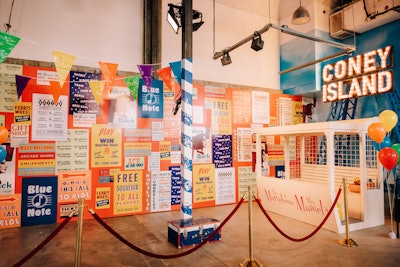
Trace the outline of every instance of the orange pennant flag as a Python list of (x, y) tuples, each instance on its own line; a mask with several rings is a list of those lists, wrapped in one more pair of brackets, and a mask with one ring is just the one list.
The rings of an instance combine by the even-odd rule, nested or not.
[(105, 86), (105, 81), (89, 81), (89, 85), (91, 89), (93, 95), (95, 99), (97, 105), (100, 105), (101, 101), (102, 94)]
[(172, 91), (172, 79), (171, 74), (172, 72), (171, 67), (166, 67), (162, 69), (159, 69), (156, 71), (159, 76), (163, 81), (168, 89), (171, 91)]
[(52, 51), (54, 58), (55, 66), (58, 74), (59, 80), (61, 87), (63, 87), (63, 85), (66, 80), (71, 69), (74, 64), (76, 57), (59, 51), (54, 50)]
[(53, 94), (54, 105), (56, 105), (61, 94), (61, 90), (62, 90), (59, 82), (50, 80), (50, 85), (52, 96)]
[(112, 89), (111, 85), (112, 85), (117, 75), (118, 64), (113, 63), (99, 62), (100, 69), (102, 74), (102, 79), (105, 80), (105, 85), (108, 89), (108, 92), (111, 93)]

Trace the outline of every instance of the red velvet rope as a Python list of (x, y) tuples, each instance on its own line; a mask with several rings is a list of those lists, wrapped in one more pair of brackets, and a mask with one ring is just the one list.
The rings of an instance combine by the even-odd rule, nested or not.
[(33, 256), (49, 242), (60, 232), (71, 219), (73, 217), (66, 217), (62, 223), (43, 241), (35, 248), (28, 254), (18, 262), (17, 263), (12, 266), (14, 267), (18, 267), (20, 266), (27, 261)]
[(340, 187), (339, 190), (335, 199), (331, 207), (326, 216), (317, 228), (312, 232), (308, 235), (302, 238), (295, 238), (291, 237), (282, 231), (271, 218), (264, 208), (263, 207), (259, 199), (256, 198), (256, 201), (262, 211), (266, 217), (269, 221), (279, 233), (291, 241), (300, 242), (304, 241), (308, 239), (318, 232), (325, 223), (329, 217), (333, 210), (339, 198), (342, 189)]
[(213, 238), (222, 228), (225, 224), (236, 212), (244, 201), (244, 196), (241, 199), (233, 210), (223, 222), (204, 240), (199, 244), (188, 250), (181, 253), (170, 255), (165, 255), (157, 254), (150, 252), (144, 250), (138, 247), (131, 243), (119, 234), (102, 220), (96, 213), (91, 213), (94, 218), (107, 230), (123, 243), (129, 247), (140, 253), (150, 257), (162, 259), (169, 259), (181, 257), (189, 254), (195, 251), (201, 247)]

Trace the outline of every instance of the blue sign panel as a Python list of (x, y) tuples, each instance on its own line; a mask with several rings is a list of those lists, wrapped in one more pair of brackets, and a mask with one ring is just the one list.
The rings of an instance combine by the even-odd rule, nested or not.
[(22, 178), (22, 203), (21, 222), (21, 226), (37, 225), (42, 224), (47, 224), (56, 223), (57, 207), (57, 177), (43, 177), (39, 178)]
[(144, 83), (143, 79), (140, 79), (139, 83), (138, 98), (138, 118), (163, 118), (164, 102), (163, 86), (163, 82), (159, 80), (152, 80), (151, 88), (147, 88), (147, 87)]

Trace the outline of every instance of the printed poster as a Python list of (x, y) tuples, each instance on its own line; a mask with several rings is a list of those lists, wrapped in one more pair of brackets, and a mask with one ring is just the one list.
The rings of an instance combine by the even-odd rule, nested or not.
[(193, 165), (193, 202), (196, 203), (202, 202), (211, 201), (215, 200), (215, 168), (213, 164), (204, 164), (200, 165)]
[(30, 143), (28, 144), (20, 144), (18, 148), (18, 176), (30, 176), (51, 175), (55, 175), (55, 167), (56, 163), (55, 158), (55, 143)]
[(217, 168), (215, 169), (216, 197), (216, 201), (215, 201), (217, 205), (224, 204), (235, 203), (236, 201), (235, 177), (235, 172), (234, 168)]
[(19, 124), (11, 124), (11, 135), (10, 133), (11, 139), (11, 147), (17, 147), (21, 144), (28, 143), (29, 141), (29, 125)]
[(57, 171), (76, 170), (89, 170), (89, 130), (85, 129), (69, 129), (67, 132), (67, 141), (56, 141), (56, 156), (57, 154), (56, 163), (56, 167)]
[(237, 128), (237, 148), (238, 162), (251, 162), (252, 158), (252, 132), (251, 128)]
[(212, 159), (211, 146), (211, 137), (210, 130), (209, 128), (201, 127), (193, 127), (192, 130), (192, 137), (193, 159), (193, 163), (211, 163)]
[(232, 125), (231, 102), (230, 100), (222, 99), (210, 99), (212, 98), (208, 99), (207, 100), (211, 106), (211, 112), (212, 120), (211, 118), (212, 130), (212, 134), (228, 135), (232, 134)]
[(180, 166), (169, 166), (169, 168), (171, 175), (171, 205), (176, 205), (181, 203), (181, 187), (182, 183), (181, 176), (181, 170)]
[(14, 112), (14, 103), (18, 100), (18, 96), (16, 86), (16, 80), (15, 75), (22, 75), (22, 67), (21, 65), (2, 63), (0, 66), (0, 91), (2, 95), (0, 98), (0, 112)]
[(241, 198), (248, 193), (248, 187), (251, 186), (253, 194), (254, 195), (256, 195), (257, 189), (256, 175), (255, 174), (252, 170), (252, 166), (239, 166), (238, 169), (238, 197)]
[(57, 177), (40, 177), (36, 178), (22, 178), (22, 203), (21, 222), (21, 226), (37, 225), (42, 224), (49, 224), (56, 223), (57, 215), (57, 191), (58, 193), (57, 184)]
[(172, 92), (164, 92), (164, 117), (163, 121), (164, 127), (164, 138), (168, 139), (169, 138), (176, 138), (180, 136), (181, 127), (180, 129), (181, 121), (181, 117), (180, 108), (177, 114), (173, 115), (173, 110), (176, 106), (176, 104), (174, 100), (174, 93)]
[(101, 80), (101, 74), (78, 72), (70, 71), (70, 99), (69, 114), (73, 114), (80, 113), (100, 115), (100, 106), (96, 102), (93, 94), (91, 89), (89, 85), (89, 81), (97, 81)]
[(20, 227), (21, 225), (21, 194), (16, 194), (14, 195), (0, 195), (0, 229), (16, 227)]
[(97, 124), (92, 126), (91, 150), (92, 148), (91, 165), (93, 167), (117, 167), (122, 165), (122, 144), (121, 140), (122, 136), (121, 132), (121, 128), (110, 128), (106, 125)]
[(106, 209), (110, 208), (111, 196), (110, 188), (108, 187), (97, 187), (96, 190), (96, 209)]
[[(252, 104), (252, 95), (251, 91), (247, 90), (233, 90), (232, 93), (232, 106), (234, 107), (232, 110), (232, 120), (233, 124), (249, 124), (251, 123), (252, 115), (251, 116), (252, 108), (251, 110)], [(239, 108), (234, 108), (236, 107), (241, 107)]]
[(152, 80), (151, 88), (150, 91), (144, 83), (142, 78), (139, 82), (138, 99), (138, 118), (158, 118), (162, 119), (163, 117), (164, 109), (163, 104), (164, 106), (163, 82), (160, 80)]
[(142, 212), (143, 197), (142, 194), (142, 185), (143, 175), (142, 171), (116, 171), (114, 175), (114, 214), (124, 214), (137, 213)]
[(158, 172), (153, 172), (151, 179), (151, 212), (162, 211), (167, 211), (171, 209), (171, 175), (170, 171), (162, 171)]
[(32, 103), (30, 102), (15, 102), (14, 105), (14, 123), (19, 124), (29, 125), (31, 124), (32, 108)]
[(32, 122), (32, 140), (36, 141), (43, 140), (54, 140), (65, 141), (67, 138), (68, 116), (68, 96), (60, 95), (57, 103), (54, 104), (53, 95), (49, 94), (33, 94), (32, 99), (32, 115), (33, 119)]
[(232, 136), (230, 135), (214, 135), (213, 138), (213, 164), (214, 162), (216, 168), (225, 168), (232, 167)]
[(11, 195), (15, 193), (15, 165), (16, 153), (13, 147), (6, 143), (1, 145), (6, 151), (6, 158), (1, 162), (0, 163), (0, 196), (3, 195)]
[(252, 123), (270, 124), (270, 103), (269, 94), (268, 92), (252, 91)]
[(161, 160), (170, 160), (171, 158), (171, 142), (169, 141), (163, 141), (159, 143), (159, 147), (160, 155)]
[(91, 191), (92, 187), (91, 170), (81, 170), (79, 171), (75, 171), (59, 172), (58, 177), (58, 203), (78, 202), (78, 198), (83, 198), (86, 200), (91, 200)]

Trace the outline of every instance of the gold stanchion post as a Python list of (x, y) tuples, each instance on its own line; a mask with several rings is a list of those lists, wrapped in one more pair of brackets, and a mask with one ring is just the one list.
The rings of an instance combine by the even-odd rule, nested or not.
[(358, 247), (358, 244), (353, 240), (349, 237), (349, 225), (348, 208), (347, 189), (347, 183), (346, 178), (343, 178), (343, 182), (344, 202), (344, 207), (345, 219), (345, 223), (346, 237), (339, 240), (338, 241), (339, 244), (343, 246), (352, 247)]
[(249, 258), (245, 259), (243, 263), (240, 264), (241, 267), (262, 267), (263, 265), (255, 259), (254, 260), (253, 253), (253, 241), (252, 222), (252, 200), (253, 198), (251, 185), (249, 185), (248, 188), (247, 199), (248, 197), (248, 207), (249, 235)]
[(82, 241), (82, 237), (83, 231), (82, 233), (83, 227), (83, 211), (85, 198), (79, 198), (78, 201), (78, 226), (76, 240), (76, 244), (75, 263), (75, 267), (79, 267), (81, 262), (81, 257)]

